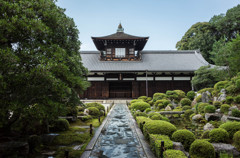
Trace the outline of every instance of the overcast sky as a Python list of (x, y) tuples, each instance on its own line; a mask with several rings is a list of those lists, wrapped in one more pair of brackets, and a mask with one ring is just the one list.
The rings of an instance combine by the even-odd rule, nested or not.
[(82, 44), (81, 46), (81, 50), (96, 50), (90, 36), (103, 36), (115, 33), (118, 25), (121, 21), (125, 33), (138, 36), (148, 36), (150, 37), (144, 49), (145, 50), (176, 50), (175, 45), (192, 25), (198, 22), (204, 22), (209, 21), (212, 16), (224, 13), (229, 9), (240, 4), (240, 0), (58, 0), (57, 5), (66, 9), (66, 13), (69, 17), (73, 18), (80, 32), (79, 37)]

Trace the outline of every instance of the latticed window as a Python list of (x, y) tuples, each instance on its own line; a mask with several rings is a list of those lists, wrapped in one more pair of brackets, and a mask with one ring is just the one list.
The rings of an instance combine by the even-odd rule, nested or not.
[(134, 53), (134, 48), (130, 48), (129, 50), (129, 54), (132, 55), (134, 55), (135, 51)]
[(126, 53), (125, 49), (126, 48), (115, 48), (115, 57), (125, 57), (125, 51)]
[(107, 48), (107, 53), (108, 55), (112, 54), (111, 48)]

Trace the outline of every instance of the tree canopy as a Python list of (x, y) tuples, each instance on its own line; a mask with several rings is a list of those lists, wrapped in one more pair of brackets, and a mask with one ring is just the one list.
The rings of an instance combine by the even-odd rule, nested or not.
[(74, 107), (80, 103), (79, 94), (88, 87), (88, 83), (85, 78), (87, 71), (83, 66), (81, 62), (80, 51), (80, 42), (78, 38), (78, 31), (73, 20), (65, 15), (64, 9), (57, 7), (54, 0), (38, 0), (18, 1), (2, 0), (0, 7), (1, 11), (0, 18), (0, 106), (0, 129), (10, 129), (16, 122), (20, 125), (24, 123), (27, 124), (33, 122), (37, 122), (41, 124), (46, 120), (50, 121), (65, 113), (66, 107)]

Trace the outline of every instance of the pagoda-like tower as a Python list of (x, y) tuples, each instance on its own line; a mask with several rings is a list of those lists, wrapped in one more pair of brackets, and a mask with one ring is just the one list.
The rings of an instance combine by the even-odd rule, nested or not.
[(140, 51), (142, 51), (149, 37), (140, 37), (131, 35), (124, 33), (124, 30), (121, 24), (121, 22), (119, 25), (116, 33), (107, 36), (99, 37), (92, 37), (92, 39), (96, 47), (100, 52), (100, 60), (105, 61), (137, 61), (141, 60), (141, 55)]

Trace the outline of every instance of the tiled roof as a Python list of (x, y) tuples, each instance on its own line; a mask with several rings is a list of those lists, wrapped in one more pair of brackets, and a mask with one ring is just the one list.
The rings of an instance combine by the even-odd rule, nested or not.
[(100, 56), (100, 52), (96, 51), (81, 51), (81, 55), (83, 64), (90, 72), (102, 72), (100, 71), (106, 72), (117, 71), (121, 72), (125, 71), (133, 71), (135, 72), (140, 71), (144, 71), (149, 70), (147, 71), (169, 72), (179, 72), (177, 71), (186, 72), (192, 72), (196, 70), (202, 66), (206, 66), (210, 64), (202, 57), (202, 56), (199, 52), (194, 50), (182, 51), (177, 51), (173, 50), (175, 51), (141, 51), (142, 55), (142, 61), (101, 61), (99, 60)]
[(147, 39), (150, 37), (142, 37), (130, 35), (123, 32), (118, 32), (107, 36), (97, 37), (92, 37), (92, 39), (101, 39), (105, 40), (116, 39), (120, 40), (133, 39), (145, 39), (143, 38)]

